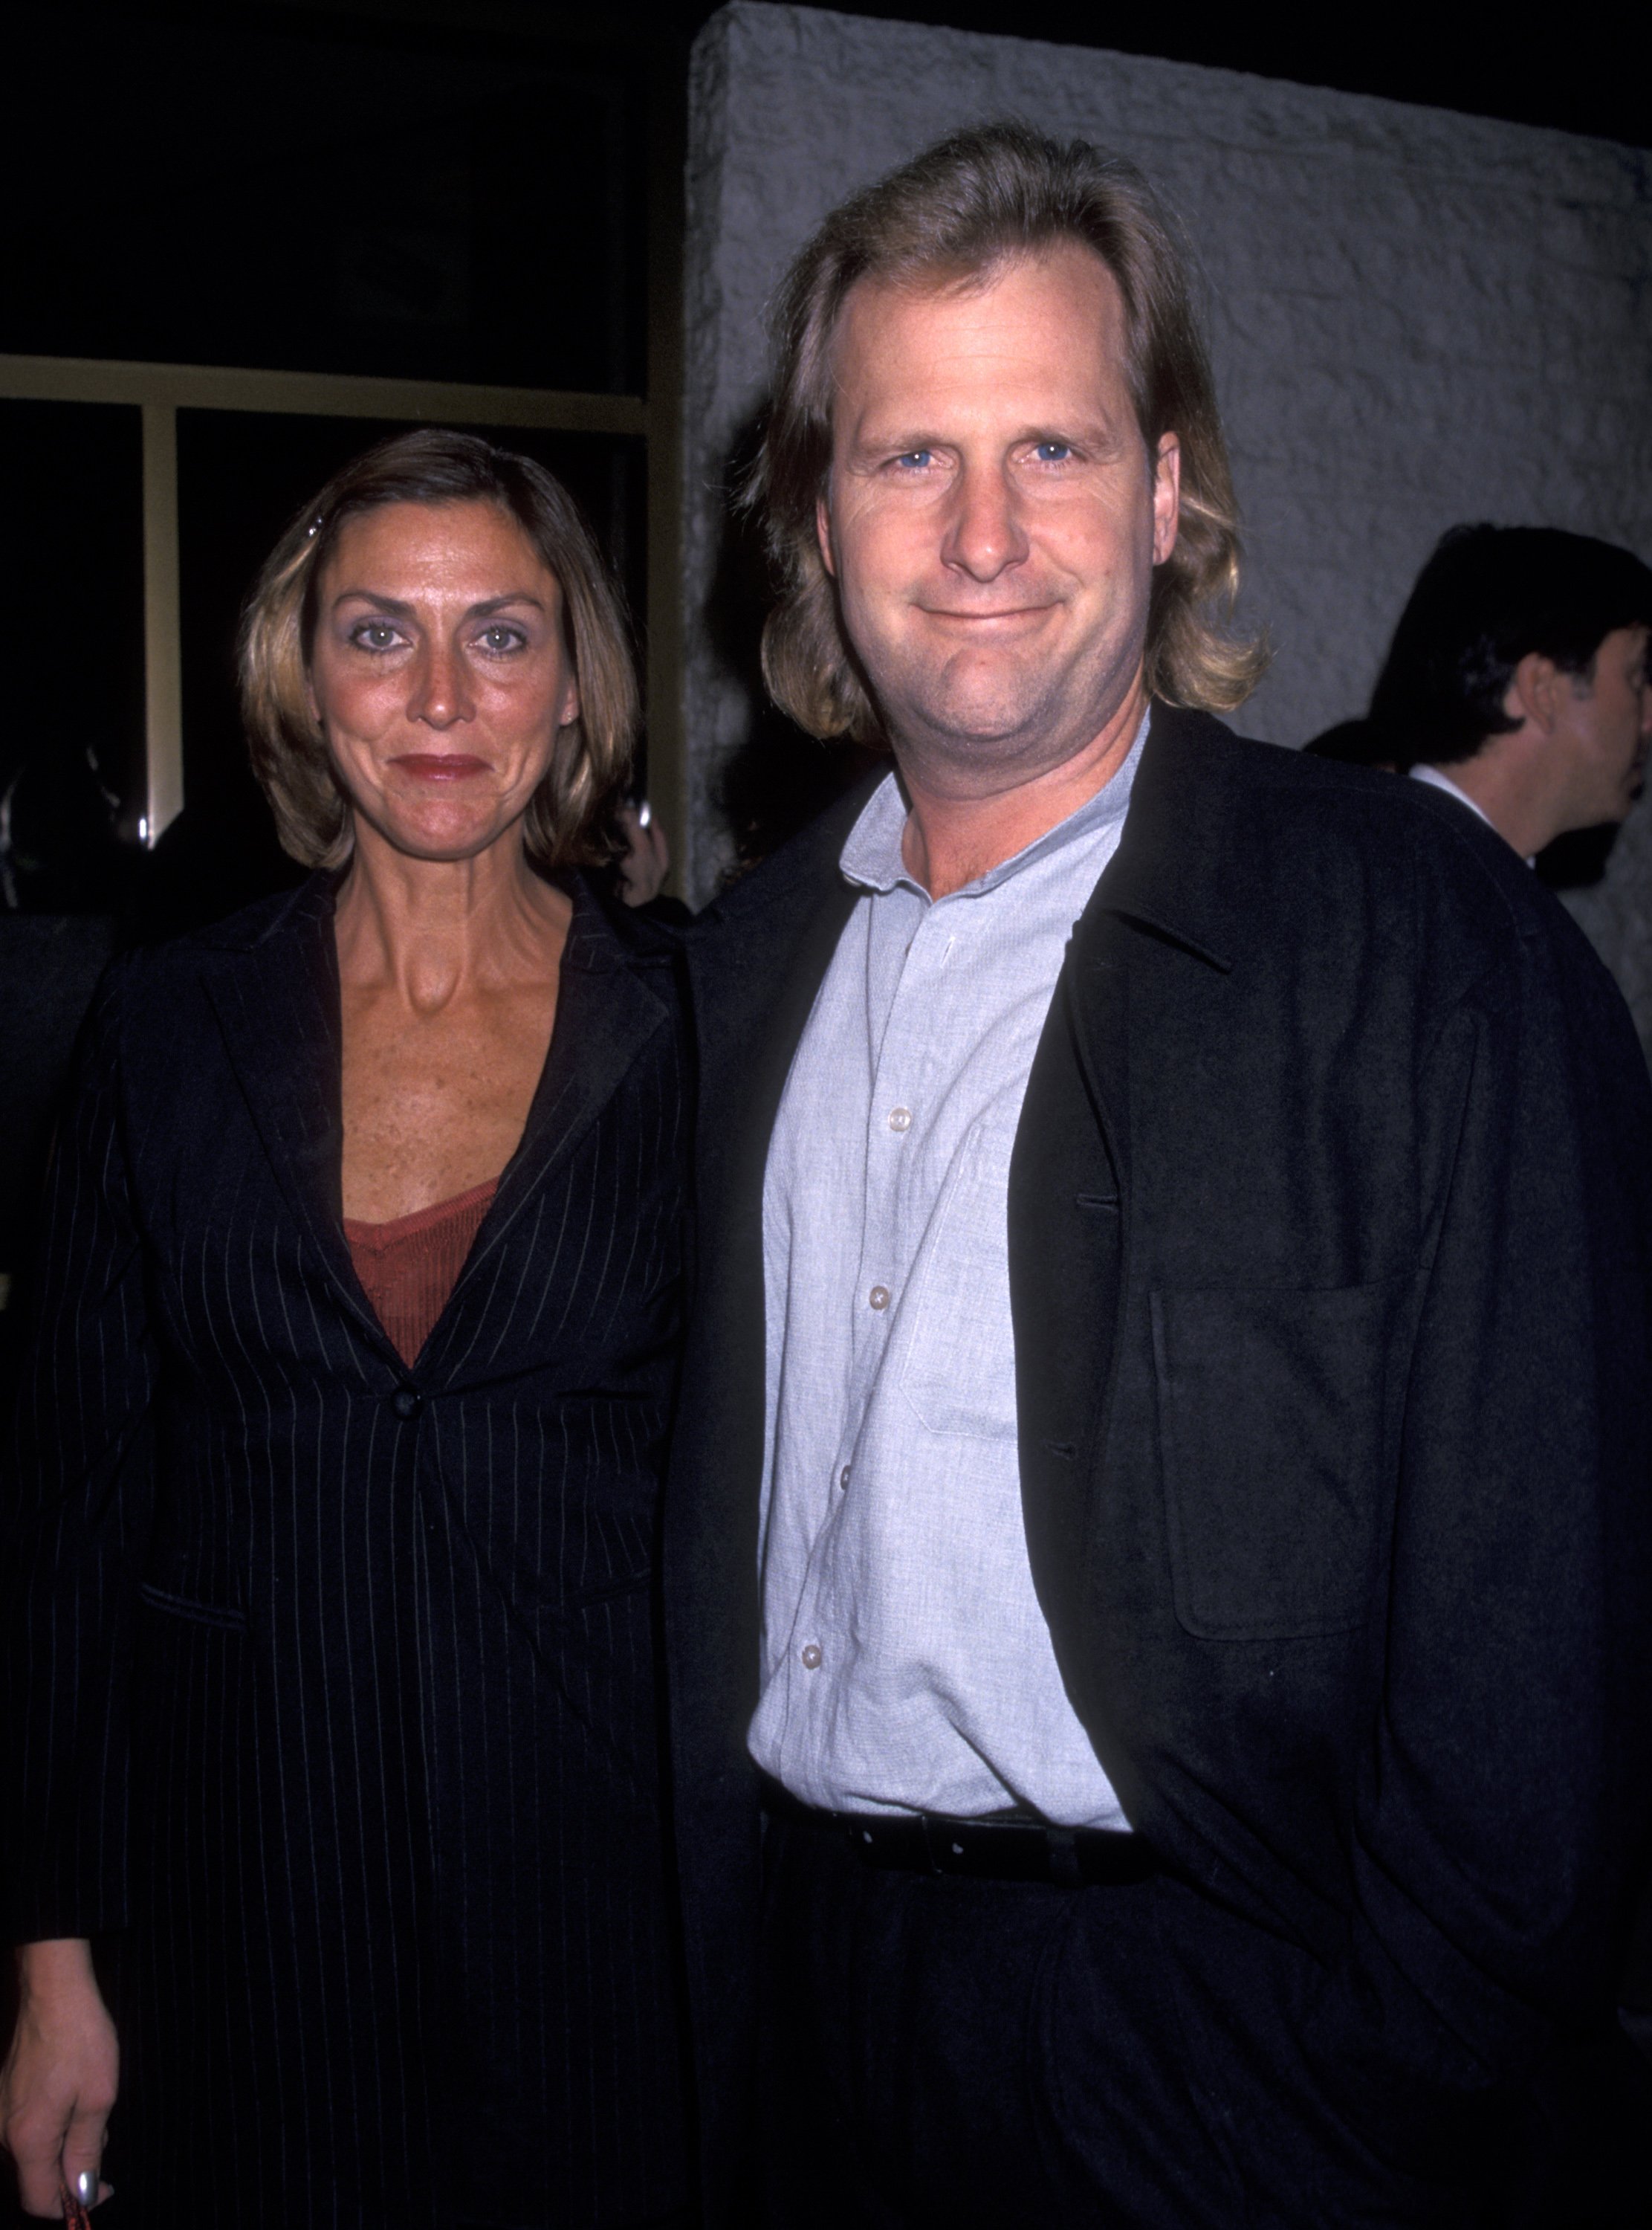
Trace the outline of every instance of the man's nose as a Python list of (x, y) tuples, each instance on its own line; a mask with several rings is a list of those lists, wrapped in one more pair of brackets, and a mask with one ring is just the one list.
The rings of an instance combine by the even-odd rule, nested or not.
[(978, 580), (989, 581), (1028, 556), (1028, 545), (1013, 491), (1002, 467), (995, 465), (966, 466), (960, 478), (942, 551), (943, 560)]
[(463, 659), (453, 646), (427, 640), (415, 668), (408, 709), (408, 717), (440, 731), (472, 718), (475, 710)]

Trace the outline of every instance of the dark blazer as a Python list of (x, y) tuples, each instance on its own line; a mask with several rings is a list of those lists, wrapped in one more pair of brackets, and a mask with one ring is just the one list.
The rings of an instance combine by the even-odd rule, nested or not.
[(213, 930), (116, 964), (88, 1022), (76, 1099), (53, 1170), (41, 1304), (6, 1481), (7, 1800), (20, 1796), (7, 1864), (7, 1919), (14, 1937), (92, 1934), (111, 1965), (125, 2059), (108, 2165), (134, 2220), (187, 2220), (206, 2207), (267, 2224), (628, 2223), (662, 2215), (686, 2194), (678, 2017), (660, 1836), (652, 1582), (662, 1448), (678, 1361), (687, 1138), (678, 967), (669, 934), (622, 918), (577, 884), (553, 1041), (525, 1129), (447, 1310), (413, 1368), (399, 1360), (359, 1287), (340, 1227), (339, 1003), (328, 877)]
[[(1025, 1523), (1034, 1577), (1070, 1695), (1133, 1822), (1175, 1873), (1312, 1961), (1301, 2046), (1358, 2121), (1398, 2154), (1610, 2012), (1613, 1948), (1648, 1814), (1652, 1625), (1652, 1092), (1623, 1001), (1580, 932), (1501, 839), (1438, 793), (1237, 739), (1209, 717), (1155, 707), (1122, 842), (1074, 933), (1033, 1066), (1010, 1174), (1010, 1251)], [(701, 1220), (708, 1234), (668, 1508), (665, 1574), (683, 1879), (702, 2049), (723, 2051), (709, 2157), (736, 2173), (743, 2046), (730, 2014), (745, 1974), (756, 1840), (744, 1730), (757, 1693), (756, 1518), (763, 1416), (762, 1166), (790, 1058), (852, 900), (835, 860), (863, 791), (723, 899), (690, 942), (702, 1069)]]

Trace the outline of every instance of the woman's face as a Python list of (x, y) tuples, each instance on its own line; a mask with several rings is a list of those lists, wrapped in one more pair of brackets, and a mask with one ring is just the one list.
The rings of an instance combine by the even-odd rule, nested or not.
[(549, 767), (557, 732), (580, 713), (574, 662), (565, 643), (562, 590), (519, 525), (501, 506), (477, 499), (440, 505), (392, 503), (348, 519), (320, 579), (309, 679), (311, 703), (355, 814), (404, 854), (443, 860), (472, 857), (515, 828)]

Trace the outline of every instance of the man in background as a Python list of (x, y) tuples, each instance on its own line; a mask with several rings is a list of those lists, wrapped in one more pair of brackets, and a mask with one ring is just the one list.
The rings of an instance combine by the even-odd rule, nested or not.
[[(1652, 1793), (1652, 1096), (1626, 1009), (1584, 938), (1509, 849), (1421, 783), (1371, 784), (1225, 728), (1259, 661), (1220, 622), (1237, 574), (1234, 506), (1213, 392), (1175, 235), (1130, 166), (1006, 126), (948, 140), (831, 215), (781, 290), (775, 396), (755, 485), (783, 589), (764, 647), (770, 690), (805, 729), (887, 744), (894, 766), (728, 892), (688, 940), (701, 1042), (700, 1273), (662, 1550), (679, 1854), (714, 2216), (736, 2179), (743, 2081), (760, 2058), (765, 2222), (777, 2230), (1125, 2223), (1170, 2230), (1480, 2222), (1556, 2066), (1613, 2033), (1611, 1982)], [(761, 2023), (749, 1936), (762, 1817)]]
[(1652, 732), (1652, 570), (1628, 551), (1594, 538), (1546, 528), (1456, 526), (1443, 538), (1415, 584), (1372, 695), (1370, 720), (1392, 761), (1481, 815), (1523, 857), (1532, 857), (1564, 833), (1623, 822), (1641, 794)]

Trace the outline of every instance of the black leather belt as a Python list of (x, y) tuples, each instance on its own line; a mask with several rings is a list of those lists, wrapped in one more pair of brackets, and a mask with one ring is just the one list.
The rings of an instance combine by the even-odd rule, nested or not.
[(1133, 1833), (1056, 1827), (1015, 1815), (961, 1819), (936, 1814), (873, 1814), (839, 1812), (807, 1806), (765, 1776), (762, 1804), (769, 1815), (843, 1838), (865, 1864), (871, 1867), (966, 1878), (1050, 1884), (1064, 1887), (1125, 1885), (1142, 1881), (1159, 1871), (1157, 1861), (1143, 1840)]

